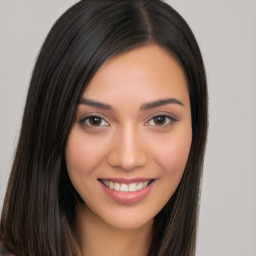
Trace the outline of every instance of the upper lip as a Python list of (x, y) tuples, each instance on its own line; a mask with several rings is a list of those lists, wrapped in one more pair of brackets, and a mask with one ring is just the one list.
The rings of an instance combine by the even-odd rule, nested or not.
[(122, 183), (129, 184), (138, 182), (142, 182), (154, 180), (156, 179), (152, 178), (139, 177), (135, 178), (122, 178), (116, 177), (114, 178), (100, 178), (99, 180), (111, 181), (113, 182)]

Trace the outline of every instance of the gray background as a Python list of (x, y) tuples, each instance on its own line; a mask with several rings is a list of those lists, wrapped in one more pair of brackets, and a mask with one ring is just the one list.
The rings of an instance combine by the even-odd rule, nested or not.
[[(169, 0), (168, 2), (183, 16), (190, 25), (196, 36), (202, 51), (207, 72), (209, 88), (210, 117), (209, 134), (204, 169), (204, 173), (201, 198), (201, 205), (197, 251), (197, 256), (256, 256), (256, 129), (256, 5), (256, 0), (233, 0), (225, 1), (215, 0), (195, 1), (183, 0)], [(3, 199), (10, 170), (13, 154), (19, 134), (20, 124), (30, 77), (39, 49), (46, 35), (54, 21), (70, 6), (77, 1), (73, 0), (0, 0), (0, 130), (0, 210), (2, 207)]]

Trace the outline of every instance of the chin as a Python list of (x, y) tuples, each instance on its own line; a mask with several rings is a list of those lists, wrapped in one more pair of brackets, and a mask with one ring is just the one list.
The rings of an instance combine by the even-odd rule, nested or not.
[(151, 227), (153, 224), (154, 219), (152, 218), (149, 219), (141, 218), (138, 216), (134, 216), (134, 218), (127, 218), (123, 217), (110, 220), (105, 220), (108, 224), (114, 228), (118, 229), (129, 230), (139, 229), (147, 227)]

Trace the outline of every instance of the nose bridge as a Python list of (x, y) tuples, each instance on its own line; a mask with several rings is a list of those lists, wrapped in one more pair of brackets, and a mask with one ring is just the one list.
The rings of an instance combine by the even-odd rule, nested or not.
[(115, 142), (109, 157), (109, 161), (111, 165), (120, 167), (125, 170), (130, 170), (137, 167), (143, 166), (146, 162), (146, 153), (141, 136), (140, 135), (137, 127), (130, 123), (120, 128), (116, 135)]
[(120, 154), (124, 156), (123, 157), (124, 159), (128, 158), (127, 159), (131, 158), (131, 159), (135, 158), (138, 152), (137, 152), (140, 147), (140, 143), (137, 129), (136, 129), (131, 125), (127, 125), (123, 130), (121, 133), (120, 140), (121, 140), (119, 145), (120, 149)]

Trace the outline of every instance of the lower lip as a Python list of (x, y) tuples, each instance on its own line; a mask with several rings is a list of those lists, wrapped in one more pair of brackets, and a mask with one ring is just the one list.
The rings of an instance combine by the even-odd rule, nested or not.
[(132, 192), (122, 192), (111, 189), (103, 184), (99, 181), (100, 184), (107, 195), (114, 200), (119, 203), (130, 204), (138, 202), (142, 200), (149, 194), (152, 189), (154, 185), (155, 181), (151, 182), (148, 186), (140, 190)]

